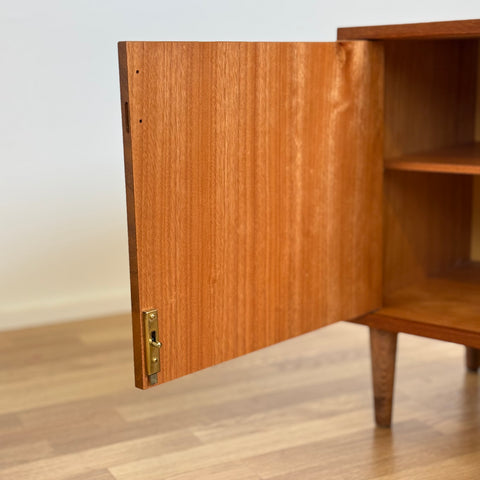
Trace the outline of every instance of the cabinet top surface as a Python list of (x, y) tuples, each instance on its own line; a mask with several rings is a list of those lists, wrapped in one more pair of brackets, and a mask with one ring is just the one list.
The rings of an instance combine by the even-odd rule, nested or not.
[(448, 21), (441, 22), (419, 23), (391, 25), (338, 28), (336, 37), (340, 40), (379, 39), (437, 39), (460, 38), (480, 38), (480, 19), (474, 19), (470, 20)]

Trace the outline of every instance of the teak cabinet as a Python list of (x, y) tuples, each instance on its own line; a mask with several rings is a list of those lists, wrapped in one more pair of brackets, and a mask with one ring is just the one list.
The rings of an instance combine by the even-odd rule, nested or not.
[(129, 239), (136, 385), (144, 389), (343, 319), (370, 325), (376, 413), (378, 425), (390, 425), (397, 331), (462, 343), (468, 347), (468, 367), (478, 368), (480, 343), (480, 264), (473, 261), (477, 227), (473, 177), (480, 172), (480, 147), (477, 143), (477, 87), (479, 20), (459, 22), (338, 29), (338, 43), (161, 42), (123, 42), (119, 44)]

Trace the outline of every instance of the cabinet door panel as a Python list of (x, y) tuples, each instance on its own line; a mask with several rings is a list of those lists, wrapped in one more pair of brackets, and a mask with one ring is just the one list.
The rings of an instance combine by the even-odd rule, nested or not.
[(149, 384), (145, 369), (142, 310), (158, 309), (161, 371), (157, 380), (161, 383), (335, 322), (358, 317), (381, 306), (381, 273), (383, 48), (371, 42), (314, 43), (160, 42), (127, 42), (119, 44), (126, 172), (136, 385), (145, 389)]

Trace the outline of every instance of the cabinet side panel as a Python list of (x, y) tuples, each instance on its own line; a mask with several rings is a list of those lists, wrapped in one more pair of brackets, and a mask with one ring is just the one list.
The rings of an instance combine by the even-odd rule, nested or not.
[[(385, 157), (388, 158), (472, 142), (474, 137), (477, 49), (477, 40), (447, 40), (443, 41), (385, 41)], [(472, 178), (466, 175), (433, 174), (389, 171), (385, 174), (384, 273), (384, 290), (386, 294), (428, 276), (443, 273), (470, 257)]]
[[(475, 261), (480, 261), (480, 176), (475, 176), (473, 182), (472, 220), (471, 256), (471, 259)], [(476, 94), (475, 125), (475, 141), (480, 143), (480, 40), (477, 40), (477, 71)]]
[[(227, 43), (135, 42), (127, 44), (134, 197), (134, 214), (138, 268), (138, 305), (134, 305), (134, 322), (142, 310), (158, 308), (161, 371), (158, 382), (167, 381), (340, 320), (352, 319), (381, 306), (381, 273), (383, 70), (383, 47), (366, 41), (325, 44), (299, 43)], [(147, 388), (141, 357), (143, 339), (134, 336), (137, 386)]]

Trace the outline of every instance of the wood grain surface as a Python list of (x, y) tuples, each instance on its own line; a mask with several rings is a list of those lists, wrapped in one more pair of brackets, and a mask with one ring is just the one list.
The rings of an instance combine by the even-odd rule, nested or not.
[[(418, 152), (433, 152), (450, 147), (457, 147), (474, 141), (477, 64), (477, 41), (467, 40), (384, 42), (385, 47), (385, 158), (405, 158)], [(388, 170), (385, 174), (384, 219), (384, 294), (388, 295), (398, 288), (416, 283), (430, 275), (448, 271), (457, 264), (470, 258), (472, 186), (472, 178), (467, 175), (455, 175), (408, 172)]]
[(405, 39), (437, 39), (460, 38), (480, 38), (480, 20), (475, 19), (471, 20), (466, 20), (435, 22), (405, 24), (374, 26), (367, 26), (339, 28), (337, 32), (337, 38), (340, 40), (356, 40)]
[(425, 280), (430, 276), (448, 272), (455, 266), (470, 259), (470, 245), (472, 178), (467, 175), (443, 174), (432, 174), (419, 172), (385, 171), (385, 195), (384, 206), (385, 212), (384, 235), (384, 298), (402, 288), (411, 286)]
[(480, 263), (469, 263), (463, 266), (456, 268), (447, 274), (428, 278), (421, 282), (398, 290), (386, 296), (384, 300), (384, 305), (379, 313), (393, 317), (404, 318), (431, 324), (436, 324), (442, 326), (453, 326), (457, 329), (480, 336), (480, 306), (478, 299), (480, 288)]
[(372, 327), (393, 332), (405, 332), (478, 347), (480, 343), (478, 296), (480, 286), (478, 265), (469, 263), (463, 268), (456, 268), (470, 260), (472, 208), (472, 175), (453, 175), (453, 173), (477, 173), (475, 136), (478, 42), (470, 40), (446, 40), (440, 41), (385, 41), (385, 153), (386, 161), (384, 207), (384, 295), (383, 308), (359, 321)]
[(399, 316), (390, 316), (383, 314), (380, 310), (373, 314), (367, 315), (353, 322), (382, 330), (403, 333), (454, 343), (480, 349), (480, 336), (477, 329), (471, 330), (457, 328), (455, 317), (451, 317), (447, 322), (444, 317), (435, 317), (433, 312), (428, 315), (423, 314), (423, 318), (414, 321), (402, 307)]
[(127, 42), (119, 45), (123, 106), (131, 268), (136, 385), (146, 389), (140, 311), (156, 307), (160, 313), (159, 338), (161, 342), (161, 383), (337, 321), (357, 317), (381, 306), (381, 233), (383, 70), (382, 46), (366, 42), (312, 43), (237, 43)]
[(368, 316), (359, 322), (381, 329), (409, 333), (459, 343), (480, 349), (480, 306), (478, 300), (480, 288), (480, 263), (472, 262), (454, 269), (447, 274), (428, 278), (424, 280), (396, 290), (385, 296), (384, 306), (373, 315)]
[(384, 330), (379, 330), (375, 328), (370, 328), (370, 345), (373, 387), (374, 399), (375, 420), (377, 425), (381, 427), (390, 427), (392, 422), (392, 415), (394, 384), (396, 360), (397, 340), (397, 332), (392, 332)]
[[(475, 261), (480, 261), (480, 176), (475, 176), (473, 183), (472, 213), (471, 244), (471, 259)], [(477, 75), (475, 115), (475, 133), (474, 138), (475, 142), (480, 142), (480, 49), (477, 45)], [(480, 46), (480, 40), (478, 42)]]
[(475, 479), (479, 469), (480, 376), (465, 371), (463, 346), (400, 334), (396, 378), (395, 422), (392, 429), (375, 429), (372, 416), (372, 401), (367, 329), (345, 321), (146, 391), (139, 391), (132, 386), (131, 317), (124, 315), (0, 333), (0, 479), (7, 480), (336, 480)]
[(425, 41), (382, 41), (385, 49), (385, 158), (388, 158), (451, 147), (455, 147), (474, 142), (475, 132), (478, 44), (477, 40), (461, 40)]
[(480, 142), (468, 144), (409, 154), (393, 158), (387, 158), (385, 161), (385, 168), (391, 170), (419, 171), (428, 172), (448, 173), (469, 174), (476, 175), (480, 174)]
[(478, 349), (470, 347), (466, 347), (466, 365), (469, 371), (475, 372), (479, 369), (480, 365), (480, 349)]

